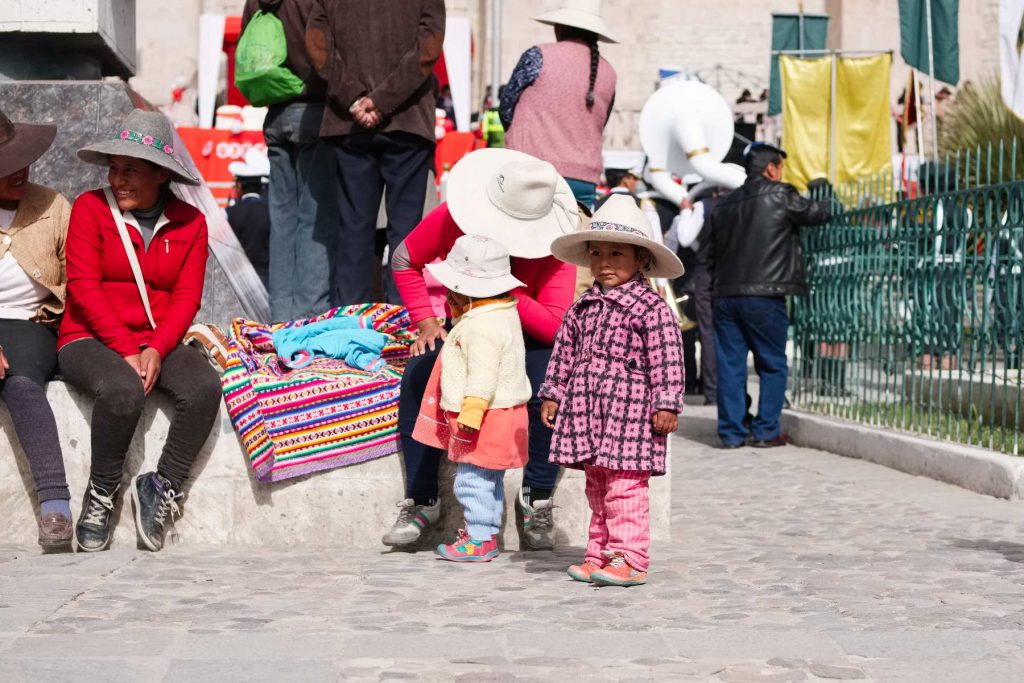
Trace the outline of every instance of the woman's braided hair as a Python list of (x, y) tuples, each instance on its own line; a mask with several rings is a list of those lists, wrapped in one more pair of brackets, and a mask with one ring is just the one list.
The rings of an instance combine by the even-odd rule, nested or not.
[(600, 56), (598, 44), (598, 36), (593, 32), (578, 28), (561, 25), (557, 27), (560, 35), (559, 40), (568, 39), (573, 39), (581, 41), (589, 46), (591, 58), (590, 65), (589, 85), (586, 97), (586, 104), (588, 109), (593, 107), (595, 103), (595, 96), (594, 92), (598, 73)]

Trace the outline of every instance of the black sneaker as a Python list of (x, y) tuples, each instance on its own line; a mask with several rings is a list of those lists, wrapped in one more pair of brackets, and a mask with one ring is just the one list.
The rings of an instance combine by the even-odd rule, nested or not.
[(149, 551), (160, 551), (164, 543), (166, 517), (169, 511), (173, 519), (180, 511), (176, 501), (183, 495), (175, 491), (169, 481), (155, 472), (138, 474), (132, 481), (131, 496), (138, 537)]
[(119, 487), (109, 494), (90, 480), (83, 501), (82, 510), (75, 529), (78, 549), (85, 552), (93, 552), (105, 550), (109, 547), (111, 539), (110, 522), (114, 507), (114, 498)]

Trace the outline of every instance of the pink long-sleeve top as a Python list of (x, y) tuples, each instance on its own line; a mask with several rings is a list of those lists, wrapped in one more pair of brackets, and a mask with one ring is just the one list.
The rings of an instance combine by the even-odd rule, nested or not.
[[(576, 276), (576, 267), (550, 256), (538, 259), (511, 258), (511, 273), (526, 285), (511, 292), (518, 299), (518, 311), (524, 332), (534, 339), (546, 345), (553, 345), (556, 334), (566, 312), (573, 300)], [(457, 239), (464, 234), (452, 218), (445, 202), (428, 214), (406, 238), (392, 259), (392, 275), (413, 322), (417, 323), (434, 315), (424, 275), (426, 264), (446, 257)]]

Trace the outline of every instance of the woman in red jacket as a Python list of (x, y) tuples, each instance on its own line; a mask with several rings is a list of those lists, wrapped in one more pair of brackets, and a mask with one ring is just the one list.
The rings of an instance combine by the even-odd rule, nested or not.
[[(511, 274), (526, 285), (513, 291), (525, 338), (527, 372), (535, 393), (543, 379), (555, 335), (573, 299), (577, 268), (551, 257), (550, 245), (553, 239), (578, 228), (580, 217), (570, 188), (552, 165), (516, 151), (494, 148), (474, 151), (453, 167), (448, 184), (448, 202), (438, 206), (406, 237), (391, 259), (392, 274), (404, 303), (420, 334), (410, 353), (414, 356), (404, 372), (399, 407), (399, 429), (406, 472), (406, 489), (397, 521), (381, 540), (388, 546), (407, 546), (418, 540), (424, 528), (439, 519), (438, 476), (441, 452), (411, 439), (423, 394), (446, 332), (434, 316), (423, 274), (426, 264), (446, 257), (459, 236), (466, 234), (484, 235), (500, 242), (511, 253)], [(533, 397), (528, 404), (530, 427), (527, 464), (517, 505), (524, 544), (531, 549), (553, 548), (552, 496), (559, 467), (547, 462), (552, 431), (539, 423), (539, 400)]]
[(107, 549), (111, 538), (110, 521), (122, 479), (125, 458), (148, 394), (155, 388), (171, 397), (175, 407), (157, 471), (140, 474), (130, 481), (137, 534), (145, 547), (156, 552), (163, 546), (166, 516), (177, 513), (182, 487), (216, 417), (221, 397), (218, 377), (199, 351), (180, 343), (200, 306), (208, 251), (206, 222), (202, 212), (172, 195), (169, 182), (200, 184), (174, 154), (172, 128), (163, 113), (135, 111), (129, 115), (112, 139), (78, 150), (82, 161), (108, 166), (109, 187), (84, 193), (73, 203), (66, 245), (68, 292), (65, 316), (58, 336), (59, 364), (67, 382), (95, 398), (91, 427), (91, 473), (76, 531), (78, 548), (88, 552)]

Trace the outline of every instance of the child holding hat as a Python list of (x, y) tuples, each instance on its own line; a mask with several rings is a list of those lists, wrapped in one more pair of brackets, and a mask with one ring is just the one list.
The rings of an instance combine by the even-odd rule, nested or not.
[(677, 320), (665, 301), (648, 285), (647, 277), (678, 278), (684, 267), (674, 253), (652, 238), (650, 224), (631, 196), (613, 195), (593, 216), (587, 229), (555, 239), (551, 252), (562, 261), (590, 268), (596, 283), (569, 309), (559, 332), (541, 392), (541, 420), (555, 430), (551, 448), (551, 461), (586, 472), (586, 493), (592, 514), (585, 560), (567, 570), (572, 579), (602, 585), (628, 586), (645, 584), (649, 561), (649, 478), (666, 472), (667, 437), (677, 429), (684, 391), (683, 346)]
[(498, 556), (497, 536), (503, 516), (505, 470), (524, 466), (527, 461), (527, 402), (533, 393), (526, 371), (525, 348), (516, 299), (507, 293), (524, 285), (511, 274), (509, 253), (499, 242), (477, 234), (458, 237), (444, 262), (426, 265), (431, 274), (448, 289), (448, 303), (456, 323), (450, 332), (430, 377), (412, 437), (429, 446), (447, 450), (449, 459), (458, 463), (454, 489), (465, 512), (465, 526), (452, 544), (438, 546), (436, 552), (443, 559), (460, 562), (487, 562)]

